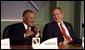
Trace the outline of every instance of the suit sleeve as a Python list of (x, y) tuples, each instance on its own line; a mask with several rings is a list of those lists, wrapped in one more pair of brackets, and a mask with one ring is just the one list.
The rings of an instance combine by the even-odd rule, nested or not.
[(4, 40), (6, 38), (10, 38), (10, 44), (23, 44), (24, 40), (25, 39), (23, 35), (18, 34), (17, 31), (16, 31), (12, 28), (10, 27), (8, 27), (4, 29), (3, 36)]
[(42, 38), (42, 42), (48, 39), (52, 38), (52, 32), (50, 24), (46, 24), (43, 30)]

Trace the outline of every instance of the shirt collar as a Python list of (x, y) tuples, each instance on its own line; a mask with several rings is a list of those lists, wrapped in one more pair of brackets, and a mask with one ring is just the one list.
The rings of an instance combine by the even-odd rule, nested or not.
[[(63, 24), (63, 20), (61, 23)], [(60, 23), (57, 24), (60, 25)]]
[(26, 30), (27, 30), (27, 26), (23, 21), (23, 24)]

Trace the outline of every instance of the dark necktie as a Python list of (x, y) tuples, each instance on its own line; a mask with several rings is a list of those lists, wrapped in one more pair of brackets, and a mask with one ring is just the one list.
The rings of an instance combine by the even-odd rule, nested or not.
[(71, 40), (71, 38), (67, 35), (65, 30), (62, 25), (62, 22), (60, 25), (62, 34), (66, 39), (69, 43)]

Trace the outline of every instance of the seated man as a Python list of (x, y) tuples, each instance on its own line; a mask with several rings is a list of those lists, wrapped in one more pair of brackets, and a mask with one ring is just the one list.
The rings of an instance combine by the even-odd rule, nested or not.
[(73, 31), (72, 25), (70, 23), (66, 22), (63, 21), (64, 16), (62, 11), (60, 7), (58, 7), (54, 9), (53, 12), (53, 19), (55, 19), (51, 22), (46, 24), (43, 30), (43, 32), (42, 37), (43, 35), (42, 40), (44, 41), (51, 38), (57, 37), (58, 39), (58, 44), (69, 44), (73, 42), (73, 43), (77, 43), (78, 44), (82, 41), (77, 37), (76, 36)]
[(32, 37), (36, 37), (34, 36), (39, 37), (40, 35), (39, 36), (40, 30), (40, 28), (39, 27), (34, 25), (34, 18), (35, 20), (34, 12), (31, 10), (25, 10), (23, 13), (23, 22), (14, 24), (9, 26), (5, 28), (3, 34), (3, 38), (10, 38), (11, 45), (12, 44), (27, 44), (25, 43), (30, 44), (32, 43)]

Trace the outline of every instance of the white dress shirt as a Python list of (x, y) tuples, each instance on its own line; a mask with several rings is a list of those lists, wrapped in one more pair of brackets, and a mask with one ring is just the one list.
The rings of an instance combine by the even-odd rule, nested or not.
[(27, 30), (27, 26), (23, 21), (23, 24), (25, 28), (25, 30)]

